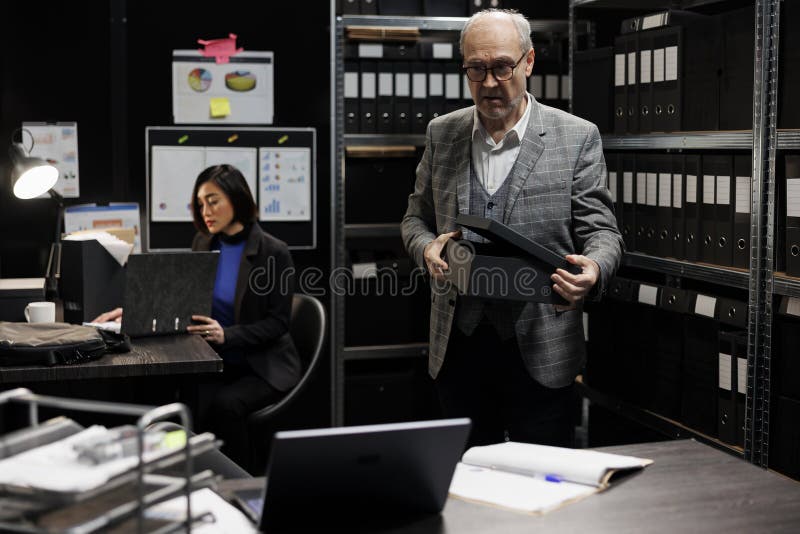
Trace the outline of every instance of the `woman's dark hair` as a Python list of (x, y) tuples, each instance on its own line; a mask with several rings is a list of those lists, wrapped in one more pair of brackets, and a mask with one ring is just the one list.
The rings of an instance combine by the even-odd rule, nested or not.
[(209, 233), (203, 219), (201, 210), (197, 200), (198, 189), (206, 182), (213, 181), (225, 194), (232, 204), (234, 213), (233, 220), (246, 225), (255, 221), (257, 216), (257, 208), (250, 189), (241, 172), (236, 168), (227, 164), (208, 167), (199, 174), (194, 185), (191, 201), (194, 224), (197, 230), (205, 234)]

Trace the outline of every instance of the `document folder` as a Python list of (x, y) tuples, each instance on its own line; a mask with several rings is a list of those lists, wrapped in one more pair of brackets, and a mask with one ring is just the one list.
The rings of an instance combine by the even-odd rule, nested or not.
[(713, 164), (716, 168), (716, 186), (715, 231), (716, 243), (714, 264), (725, 266), (731, 266), (733, 257), (733, 216), (735, 204), (735, 193), (734, 180), (732, 180), (733, 170), (733, 161), (731, 156), (723, 155), (721, 156), (711, 156)]
[(656, 156), (658, 183), (658, 191), (656, 221), (656, 252), (659, 257), (667, 257), (674, 256), (673, 252), (672, 205), (673, 205), (672, 198), (673, 189), (672, 184), (672, 156), (668, 154), (661, 154)]
[(680, 130), (682, 125), (682, 48), (681, 43), (682, 29), (678, 27), (670, 27), (652, 31), (653, 51), (652, 118), (652, 131), (667, 132)]
[(344, 85), (345, 126), (345, 133), (358, 133), (360, 126), (359, 99), (359, 88), (360, 78), (358, 61), (354, 59), (347, 59), (345, 62)]
[(614, 126), (613, 130), (615, 134), (620, 135), (628, 133), (627, 124), (627, 73), (626, 38), (619, 36), (615, 38), (614, 51), (614, 90), (613, 95), (614, 101), (613, 121)]
[[(552, 291), (551, 274), (559, 267), (577, 275), (582, 271), (580, 267), (570, 264), (561, 256), (497, 221), (474, 216), (461, 214), (456, 218), (456, 223), (490, 241), (490, 243), (477, 243), (466, 241), (448, 241), (445, 252), (449, 270), (445, 275), (446, 279), (456, 286), (460, 294), (497, 299), (567, 304), (565, 300)], [(520, 271), (525, 273), (524, 279), (519, 276)]]
[(638, 34), (638, 50), (637, 54), (638, 58), (639, 76), (638, 90), (639, 100), (639, 133), (650, 133), (653, 129), (653, 96), (654, 79), (653, 58), (654, 32), (646, 31)]
[(636, 192), (635, 188), (636, 182), (634, 178), (636, 167), (636, 157), (632, 154), (625, 153), (621, 156), (622, 166), (622, 205), (621, 230), (626, 250), (632, 252), (637, 250), (638, 244), (636, 238), (637, 229), (636, 212)]
[(735, 385), (734, 378), (734, 370), (736, 365), (733, 346), (734, 342), (731, 334), (720, 330), (719, 335), (718, 370), (718, 407), (717, 428), (719, 440), (733, 445), (736, 441)]
[(637, 134), (640, 132), (639, 123), (639, 86), (640, 78), (638, 72), (638, 34), (631, 34), (622, 37), (625, 52), (626, 62), (626, 96), (627, 106), (626, 110), (627, 118), (627, 133)]
[(701, 183), (699, 179), (701, 171), (701, 156), (697, 155), (687, 155), (684, 157), (685, 197), (684, 212), (685, 224), (685, 259), (689, 261), (699, 261), (700, 257), (700, 221)]
[(750, 261), (751, 239), (750, 224), (752, 183), (751, 178), (752, 159), (749, 153), (745, 155), (734, 155), (734, 162), (735, 190), (732, 253), (732, 266), (740, 268), (749, 269)]
[(394, 133), (410, 133), (412, 121), (411, 118), (411, 63), (407, 61), (397, 61), (394, 67), (395, 76), (394, 83)]
[[(718, 73), (721, 68), (721, 32), (718, 17), (709, 17), (687, 25), (681, 29), (681, 40), (676, 48), (679, 75), (683, 77), (680, 81), (682, 103), (676, 112), (681, 115), (680, 130), (718, 130), (720, 125), (719, 99), (720, 81)], [(752, 81), (747, 84), (752, 90)]]
[(685, 192), (684, 157), (680, 154), (671, 154), (672, 174), (672, 240), (673, 244), (672, 251), (673, 257), (677, 259), (684, 259), (686, 246), (685, 237), (685, 223), (684, 206)]
[(786, 273), (791, 276), (800, 277), (800, 156), (794, 155), (785, 155), (785, 171), (786, 179), (785, 196), (786, 218)]
[(747, 320), (748, 306), (746, 302), (729, 298), (721, 297), (717, 299), (716, 312), (716, 318), (719, 322), (743, 329), (747, 327)]
[(462, 84), (461, 75), (458, 63), (448, 63), (445, 67), (445, 112), (448, 113), (460, 109), (463, 105), (461, 98), (461, 90)]
[(394, 76), (393, 67), (392, 62), (382, 61), (378, 63), (378, 89), (377, 112), (377, 121), (376, 132), (383, 134), (394, 133)]
[(426, 132), (428, 122), (430, 118), (428, 112), (428, 84), (427, 65), (423, 62), (412, 62), (411, 67), (412, 97), (411, 102), (412, 120), (411, 129), (412, 133), (423, 134)]
[(428, 113), (430, 120), (442, 116), (445, 112), (445, 75), (444, 71), (445, 63), (439, 60), (432, 60), (428, 65)]
[(360, 64), (360, 133), (376, 133), (376, 117), (377, 111), (376, 103), (377, 81), (377, 62), (373, 60), (360, 59)]
[(699, 208), (700, 212), (700, 230), (701, 234), (700, 253), (700, 261), (712, 264), (715, 263), (717, 255), (716, 250), (716, 172), (719, 166), (718, 156), (703, 155), (702, 159), (701, 196)]

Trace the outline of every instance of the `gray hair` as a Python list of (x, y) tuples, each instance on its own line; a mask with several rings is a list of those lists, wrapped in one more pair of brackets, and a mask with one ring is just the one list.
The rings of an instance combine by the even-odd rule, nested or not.
[(460, 52), (463, 57), (465, 37), (472, 25), (477, 21), (495, 15), (506, 15), (510, 17), (516, 26), (519, 37), (520, 51), (525, 52), (532, 48), (531, 28), (529, 22), (522, 14), (515, 10), (511, 9), (502, 9), (491, 8), (477, 12), (468, 19), (463, 28), (460, 35)]

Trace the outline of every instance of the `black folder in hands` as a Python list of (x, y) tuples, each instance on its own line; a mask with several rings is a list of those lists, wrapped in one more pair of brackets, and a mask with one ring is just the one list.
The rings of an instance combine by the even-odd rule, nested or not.
[(497, 221), (471, 215), (459, 214), (456, 223), (490, 241), (490, 243), (476, 243), (464, 240), (449, 240), (445, 248), (445, 259), (449, 268), (444, 277), (456, 286), (460, 294), (495, 299), (567, 304), (566, 300), (552, 290), (551, 275), (558, 267), (578, 275), (583, 271), (579, 266), (571, 264), (563, 257)]

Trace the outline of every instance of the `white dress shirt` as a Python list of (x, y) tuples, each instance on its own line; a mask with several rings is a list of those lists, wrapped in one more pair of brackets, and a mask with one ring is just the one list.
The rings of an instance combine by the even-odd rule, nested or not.
[(494, 194), (502, 185), (518, 156), (521, 146), (521, 140), (526, 130), (528, 123), (532, 106), (530, 95), (526, 94), (528, 99), (526, 109), (519, 121), (510, 130), (505, 133), (499, 143), (496, 143), (480, 122), (477, 108), (474, 112), (474, 116), (472, 136), (472, 163), (479, 181), (490, 195)]

